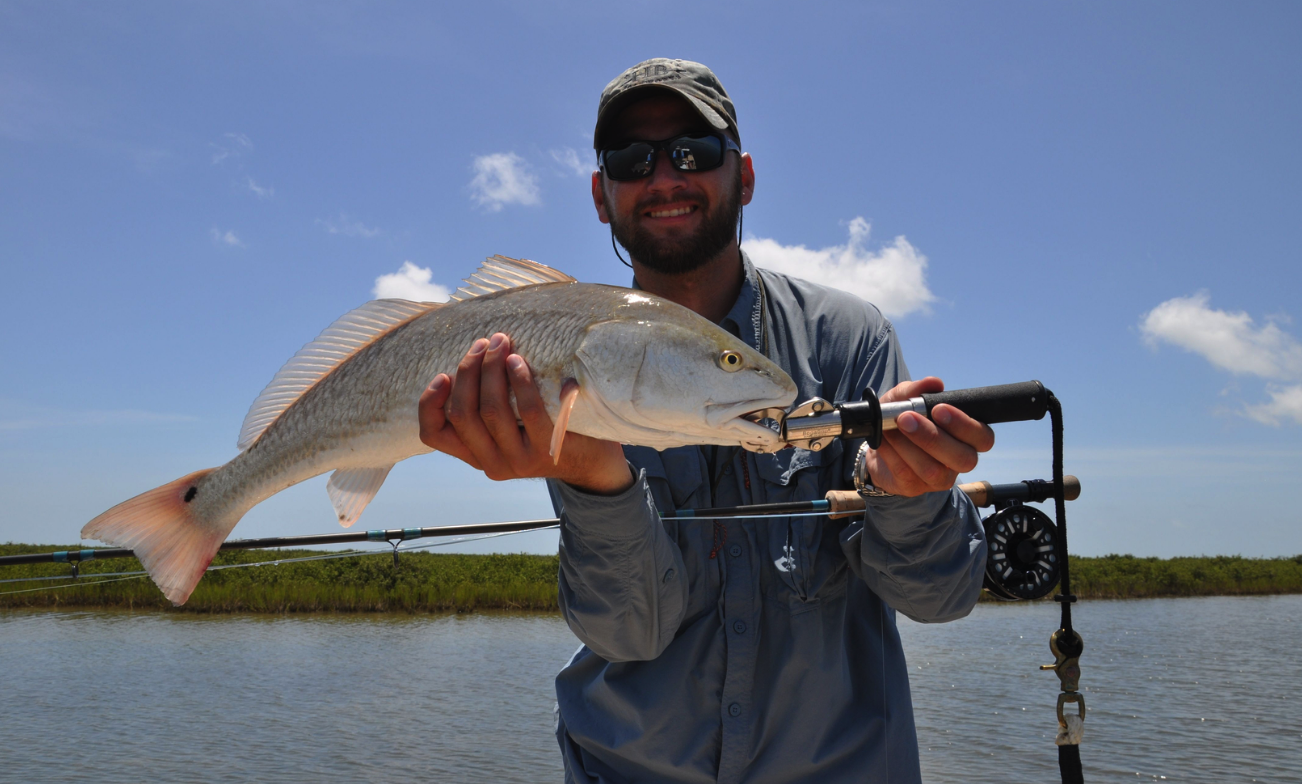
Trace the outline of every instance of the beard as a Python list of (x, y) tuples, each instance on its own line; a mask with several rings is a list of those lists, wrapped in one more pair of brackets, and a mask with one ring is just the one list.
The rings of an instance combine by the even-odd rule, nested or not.
[(661, 274), (681, 274), (699, 269), (723, 251), (735, 239), (740, 210), (741, 172), (738, 166), (731, 188), (725, 192), (724, 201), (716, 205), (704, 204), (705, 214), (701, 228), (691, 235), (672, 239), (655, 237), (635, 220), (636, 216), (658, 206), (655, 202), (640, 204), (635, 213), (626, 220), (623, 216), (610, 215), (612, 232), (620, 244), (627, 249), (632, 259)]

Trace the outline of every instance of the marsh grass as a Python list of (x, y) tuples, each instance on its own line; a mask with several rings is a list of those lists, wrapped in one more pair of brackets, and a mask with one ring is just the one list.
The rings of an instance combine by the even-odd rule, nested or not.
[[(473, 611), (479, 609), (557, 611), (557, 556), (518, 554), (465, 555), (404, 552), (396, 566), (388, 553), (346, 558), (213, 571), (206, 575), (184, 608), (173, 608), (148, 578), (137, 578), (95, 585), (96, 574), (137, 571), (141, 568), (135, 558), (83, 562), (80, 571), (85, 584), (55, 588), (61, 581), (0, 583), (0, 607), (100, 607), (151, 608), (200, 613), (399, 612)], [(1223, 556), (1162, 559), (1113, 555), (1091, 558), (1072, 558), (1073, 589), (1081, 599), (1302, 593), (1302, 556), (1262, 559)], [(246, 564), (324, 554), (307, 550), (255, 550), (220, 552), (213, 565)], [(67, 563), (0, 567), (0, 579), (70, 574)], [(0, 555), (81, 548), (75, 546), (0, 544)]]

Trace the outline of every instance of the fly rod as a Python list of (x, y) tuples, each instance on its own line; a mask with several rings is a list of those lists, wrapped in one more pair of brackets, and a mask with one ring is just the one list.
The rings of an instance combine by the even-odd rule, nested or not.
[[(386, 529), (309, 535), (230, 540), (223, 543), (219, 550), (264, 549), (365, 542), (398, 542), (424, 538), (524, 532), (556, 526), (561, 521), (557, 518), (446, 526)], [(865, 511), (865, 501), (856, 491), (829, 491), (824, 499), (783, 503), (759, 504), (716, 508), (682, 509), (662, 514), (664, 519), (715, 519), (720, 518), (786, 516), (800, 514), (825, 514), (833, 518), (847, 517)], [(1043, 501), (1052, 495), (1052, 484), (1041, 480), (1000, 485), (979, 481), (958, 486), (978, 506), (988, 506), (1006, 499), (1033, 502)], [(134, 557), (133, 551), (125, 548), (71, 550), (0, 556), (0, 566), (40, 563), (78, 563), (84, 561)], [(1073, 475), (1063, 478), (1068, 500), (1074, 500), (1080, 494), (1080, 483)]]

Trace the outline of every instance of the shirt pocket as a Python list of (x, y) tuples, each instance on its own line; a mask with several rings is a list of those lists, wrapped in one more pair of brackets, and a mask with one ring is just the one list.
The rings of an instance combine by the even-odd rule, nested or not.
[[(824, 515), (772, 519), (766, 523), (768, 562), (762, 570), (761, 582), (767, 594), (788, 606), (794, 615), (809, 610), (821, 597), (837, 590), (845, 565), (835, 526)], [(755, 456), (763, 496), (756, 501), (767, 503), (820, 500), (834, 487), (844, 448), (838, 440), (834, 442), (819, 452), (801, 449), (791, 449)]]
[[(694, 498), (703, 485), (702, 466), (696, 446), (659, 451), (647, 447), (625, 445), (624, 455), (636, 469), (645, 470), (649, 487), (659, 513), (664, 515), (677, 509), (695, 507)], [(688, 519), (680, 520), (670, 517), (662, 520), (662, 525), (669, 536), (679, 547), (687, 573), (689, 603), (684, 625), (717, 607), (721, 581), (714, 563), (707, 558), (712, 546), (713, 527), (709, 521)]]

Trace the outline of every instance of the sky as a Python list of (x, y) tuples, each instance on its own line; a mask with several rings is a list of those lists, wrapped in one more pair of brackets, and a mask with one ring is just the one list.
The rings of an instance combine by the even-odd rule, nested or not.
[[(744, 215), (744, 244), (758, 264), (841, 287), (876, 303), (894, 321), (913, 375), (940, 375), (951, 389), (1039, 379), (1064, 403), (1067, 472), (1081, 477), (1083, 496), (1067, 508), (1073, 551), (1084, 555), (1302, 554), (1302, 518), (1296, 500), (1302, 466), (1302, 219), (1302, 6), (1285, 2), (1054, 2), (650, 3), (16, 2), (0, 0), (0, 474), (0, 541), (74, 544), (88, 519), (132, 495), (231, 458), (244, 412), (282, 363), (337, 317), (377, 295), (440, 300), (492, 253), (532, 258), (589, 282), (629, 284), (590, 203), (591, 135), (599, 91), (625, 68), (654, 55), (703, 61), (717, 73), (736, 103), (743, 146), (754, 158), (757, 194)], [(448, 456), (430, 455), (399, 463), (357, 527), (423, 526), (552, 516), (541, 481), (494, 484)], [(262, 503), (233, 532), (237, 538), (336, 531), (321, 476)], [(1051, 475), (1048, 421), (996, 426), (997, 446), (966, 479), (1008, 482)], [(554, 552), (554, 531), (461, 545), (461, 550)]]

